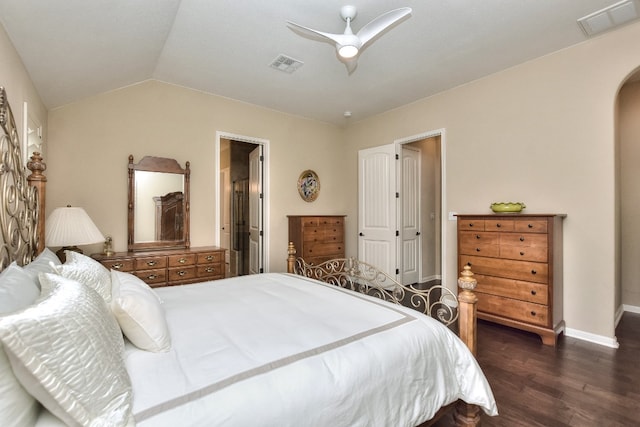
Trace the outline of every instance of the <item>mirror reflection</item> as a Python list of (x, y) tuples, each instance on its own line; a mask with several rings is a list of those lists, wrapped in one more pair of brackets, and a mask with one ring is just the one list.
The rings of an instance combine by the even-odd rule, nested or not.
[(183, 219), (184, 183), (182, 174), (144, 171), (136, 171), (135, 176), (135, 229), (134, 240), (139, 243), (163, 240), (182, 240), (184, 224)]
[(190, 165), (187, 161), (184, 170), (175, 159), (146, 156), (137, 163), (133, 163), (133, 156), (129, 156), (128, 240), (128, 251), (177, 248), (186, 248), (190, 247), (189, 236), (189, 193)]

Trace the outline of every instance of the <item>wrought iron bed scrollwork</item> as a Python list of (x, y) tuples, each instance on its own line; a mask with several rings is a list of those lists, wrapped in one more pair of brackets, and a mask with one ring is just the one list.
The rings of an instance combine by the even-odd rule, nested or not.
[(44, 244), (40, 230), (43, 222), (42, 214), (44, 191), (43, 183), (47, 179), (41, 174), (46, 168), (39, 153), (35, 153), (28, 165), (32, 173), (27, 177), (28, 172), (24, 165), (22, 158), (22, 150), (19, 134), (5, 89), (0, 86), (0, 126), (2, 130), (0, 137), (0, 151), (2, 158), (0, 166), (0, 195), (1, 199), (0, 214), (0, 270), (4, 269), (8, 264), (14, 261), (21, 265), (27, 264), (38, 254)]
[(337, 286), (373, 296), (393, 303), (405, 305), (432, 317), (436, 318), (447, 326), (453, 324), (458, 318), (458, 308), (457, 296), (449, 289), (440, 285), (435, 285), (425, 289), (419, 289), (412, 285), (404, 286), (388, 275), (372, 265), (354, 258), (340, 258), (327, 261), (317, 265), (308, 264), (301, 258), (296, 258), (294, 269), (296, 274), (315, 279)]

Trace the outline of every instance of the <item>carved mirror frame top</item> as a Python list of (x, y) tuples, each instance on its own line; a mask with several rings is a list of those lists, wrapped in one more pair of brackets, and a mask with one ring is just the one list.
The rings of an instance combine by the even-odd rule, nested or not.
[[(190, 164), (187, 160), (184, 170), (175, 159), (150, 156), (143, 157), (137, 164), (133, 162), (133, 155), (130, 154), (128, 168), (128, 250), (133, 251), (190, 248)], [(183, 231), (182, 239), (172, 240), (160, 240), (140, 242), (135, 242), (135, 214), (136, 206), (135, 171), (141, 171), (182, 174), (184, 179), (183, 186), (184, 195), (183, 200)]]

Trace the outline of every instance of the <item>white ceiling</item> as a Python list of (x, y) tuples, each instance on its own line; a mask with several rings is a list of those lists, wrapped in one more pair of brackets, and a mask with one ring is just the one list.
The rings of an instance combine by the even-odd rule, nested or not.
[[(0, 0), (0, 20), (21, 57), (47, 107), (53, 108), (90, 96), (149, 79), (156, 79), (289, 113), (343, 125), (411, 102), (586, 40), (577, 19), (617, 2), (617, 0), (235, 0)], [(338, 13), (344, 4), (357, 5), (358, 14), (352, 25), (355, 32), (366, 23), (388, 10), (406, 6), (413, 8), (412, 15), (378, 38), (361, 53), (356, 70), (351, 75), (338, 59), (333, 45), (301, 36), (286, 25), (287, 20), (325, 32), (343, 33), (344, 23)], [(270, 68), (271, 62), (281, 53), (305, 62), (303, 66), (291, 74)], [(351, 119), (343, 118), (344, 111), (352, 111)]]

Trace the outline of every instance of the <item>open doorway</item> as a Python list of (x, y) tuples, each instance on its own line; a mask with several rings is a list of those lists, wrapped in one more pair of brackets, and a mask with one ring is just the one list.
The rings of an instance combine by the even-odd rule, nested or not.
[(265, 178), (266, 152), (265, 140), (229, 134), (217, 133), (219, 190), (216, 196), (217, 215), (215, 228), (219, 231), (217, 245), (226, 249), (225, 261), (226, 267), (226, 277), (231, 277), (264, 272), (267, 262), (264, 248), (266, 244), (266, 231), (264, 227), (267, 203)]

